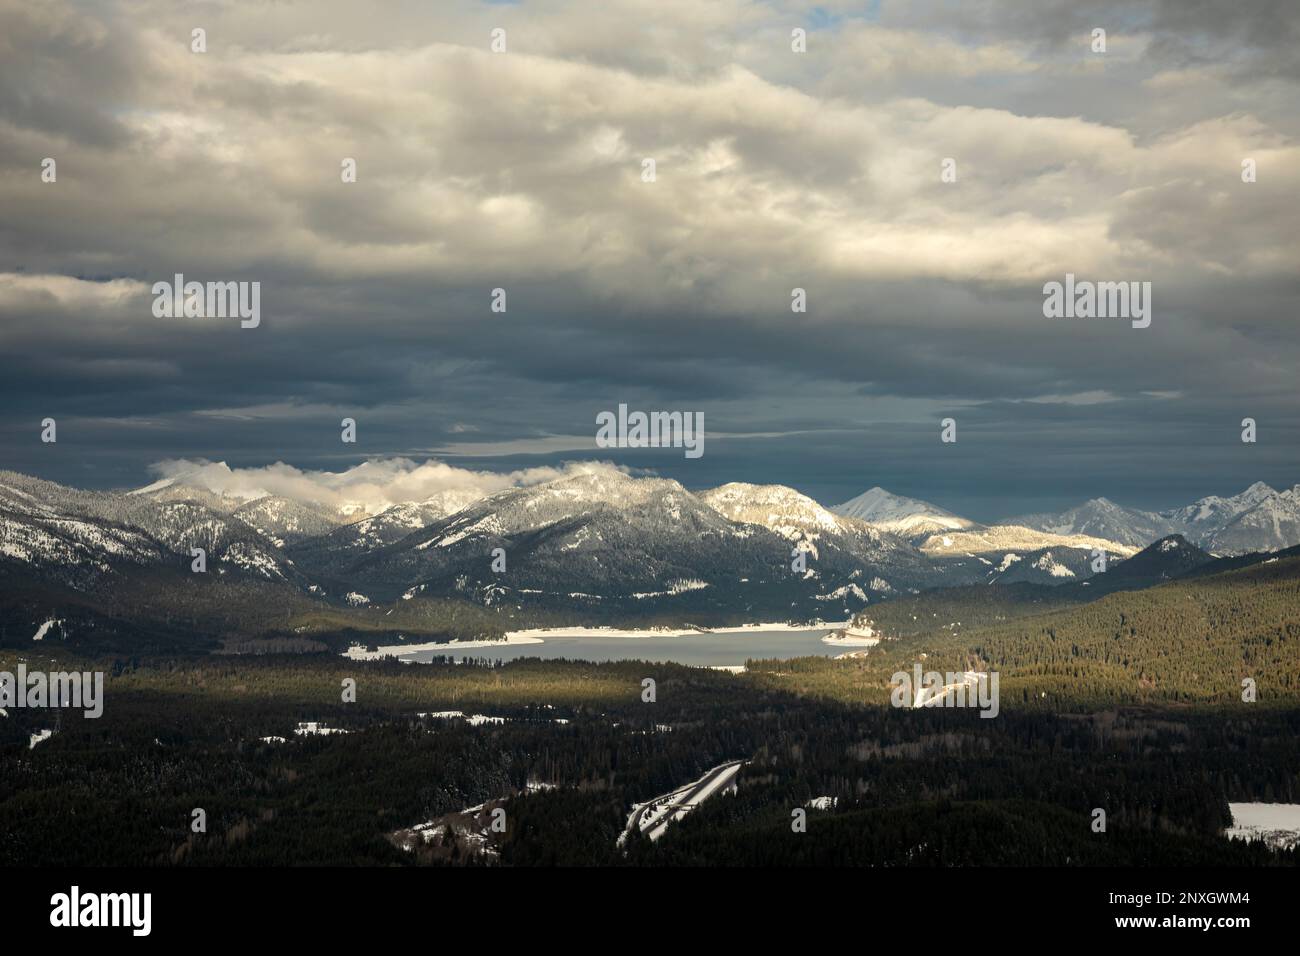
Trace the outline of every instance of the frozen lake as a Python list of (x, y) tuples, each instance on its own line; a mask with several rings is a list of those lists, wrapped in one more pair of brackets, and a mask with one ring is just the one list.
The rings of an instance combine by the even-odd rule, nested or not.
[(1225, 832), (1228, 837), (1250, 841), (1261, 840), (1273, 847), (1285, 849), (1300, 844), (1300, 804), (1256, 803), (1229, 803), (1234, 825)]
[(821, 639), (835, 627), (828, 624), (812, 628), (772, 629), (755, 628), (669, 635), (614, 633), (609, 635), (596, 633), (553, 635), (541, 631), (542, 643), (476, 646), (471, 649), (422, 650), (397, 655), (406, 660), (427, 661), (437, 656), (506, 661), (527, 657), (549, 659), (567, 658), (601, 662), (619, 660), (643, 660), (653, 662), (672, 662), (695, 666), (740, 666), (749, 658), (785, 659), (804, 656), (834, 656), (857, 648), (822, 643)]

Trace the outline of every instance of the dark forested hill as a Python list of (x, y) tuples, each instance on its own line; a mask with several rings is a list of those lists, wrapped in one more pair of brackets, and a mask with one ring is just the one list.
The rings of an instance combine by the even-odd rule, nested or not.
[[(1300, 557), (1286, 557), (1211, 576), (1183, 579), (1136, 591), (1119, 591), (1089, 603), (1052, 608), (1050, 596), (1027, 586), (979, 601), (977, 588), (934, 592), (875, 608), (886, 641), (863, 656), (847, 662), (813, 660), (765, 663), (752, 667), (782, 686), (848, 700), (886, 700), (890, 675), (923, 659), (927, 669), (958, 672), (968, 669), (999, 671), (1004, 705), (1046, 709), (1102, 706), (1117, 702), (1233, 703), (1241, 700), (1243, 679), (1254, 680), (1260, 703), (1300, 705)], [(926, 614), (927, 600), (940, 609)]]

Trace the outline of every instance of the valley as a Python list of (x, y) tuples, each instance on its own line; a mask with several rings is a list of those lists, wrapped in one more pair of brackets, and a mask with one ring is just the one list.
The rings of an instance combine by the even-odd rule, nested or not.
[[(662, 479), (586, 474), (493, 494), (332, 511), (265, 496), (242, 502), (173, 484), (132, 494), (83, 492), (8, 474), (0, 484), (0, 667), (81, 669), (105, 674), (102, 717), (12, 710), (0, 716), (0, 858), (8, 865), (98, 863), (174, 866), (345, 864), (376, 865), (1295, 865), (1297, 849), (1285, 839), (1229, 839), (1236, 805), (1300, 803), (1300, 547), (1218, 554), (1156, 524), (1134, 537), (1084, 522), (981, 526), (875, 490), (855, 508), (882, 523), (839, 514), (788, 488), (731, 483), (699, 493)], [(966, 708), (956, 686), (894, 700), (898, 673), (956, 674), (997, 699)], [(209, 573), (189, 571), (190, 547), (209, 551)], [(194, 807), (206, 810), (208, 830), (188, 829)], [(1107, 810), (1105, 835), (1089, 827), (1096, 807)], [(507, 554), (505, 574), (491, 570), (493, 548)], [(790, 829), (795, 809), (807, 814), (805, 829)], [(77, 818), (76, 838), (59, 821)]]

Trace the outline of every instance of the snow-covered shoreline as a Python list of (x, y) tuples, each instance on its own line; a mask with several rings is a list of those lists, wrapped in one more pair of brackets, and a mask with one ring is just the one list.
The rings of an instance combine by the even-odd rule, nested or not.
[(1224, 832), (1229, 839), (1241, 839), (1248, 842), (1258, 840), (1275, 849), (1286, 849), (1300, 845), (1300, 804), (1267, 803), (1259, 802), (1230, 802), (1229, 806), (1234, 824)]
[(544, 643), (540, 637), (524, 636), (519, 632), (512, 634), (507, 634), (505, 640), (478, 640), (401, 644), (381, 646), (374, 651), (369, 651), (359, 645), (352, 645), (341, 655), (354, 660), (374, 660), (379, 658), (411, 654), (416, 652), (445, 650), (456, 651), (467, 649), (497, 647)]
[(873, 628), (857, 629), (850, 627), (844, 627), (830, 632), (821, 639), (823, 643), (836, 646), (874, 647), (882, 641), (880, 636)]
[(880, 638), (852, 637), (840, 637), (828, 635), (822, 638), (822, 643), (834, 646), (859, 647), (874, 647), (880, 643)]
[(785, 631), (790, 632), (842, 628), (849, 622), (792, 625), (781, 621), (781, 623), (759, 623), (711, 628), (622, 629), (618, 628), (585, 626), (525, 629), (506, 633), (508, 638), (543, 640), (547, 638), (572, 637), (592, 637), (636, 639), (697, 636), (703, 634), (711, 634), (753, 631)]
[[(554, 638), (613, 638), (633, 640), (698, 636), (715, 634), (755, 632), (759, 631), (798, 632), (827, 630), (827, 643), (840, 643), (829, 639), (837, 630), (845, 628), (850, 622), (793, 625), (782, 623), (759, 623), (713, 628), (622, 629), (618, 628), (581, 626), (525, 629), (507, 632), (504, 640), (473, 640), (385, 645), (372, 652), (357, 644), (352, 645), (341, 655), (353, 660), (374, 660), (386, 657), (397, 657), (425, 651), (455, 653), (463, 650), (539, 644)], [(719, 665), (730, 670), (740, 665)]]

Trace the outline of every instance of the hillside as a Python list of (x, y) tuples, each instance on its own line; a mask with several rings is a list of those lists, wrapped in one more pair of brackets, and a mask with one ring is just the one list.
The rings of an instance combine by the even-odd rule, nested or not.
[[(890, 675), (923, 659), (926, 669), (957, 672), (972, 669), (1000, 672), (1002, 707), (1061, 710), (1129, 704), (1209, 704), (1240, 707), (1243, 678), (1255, 680), (1261, 706), (1300, 705), (1300, 557), (1291, 557), (1205, 577), (1187, 578), (1136, 591), (1118, 591), (1093, 602), (1030, 614), (1019, 613), (1025, 604), (992, 602), (973, 628), (953, 627), (943, 620), (961, 609), (951, 608), (928, 628), (901, 626), (884, 613), (880, 618), (900, 634), (844, 667), (833, 661), (808, 660), (795, 670), (773, 662), (751, 668), (768, 674), (775, 685), (847, 700), (887, 700)], [(923, 597), (916, 598), (917, 611), (925, 610)], [(874, 621), (869, 611), (858, 620)]]

